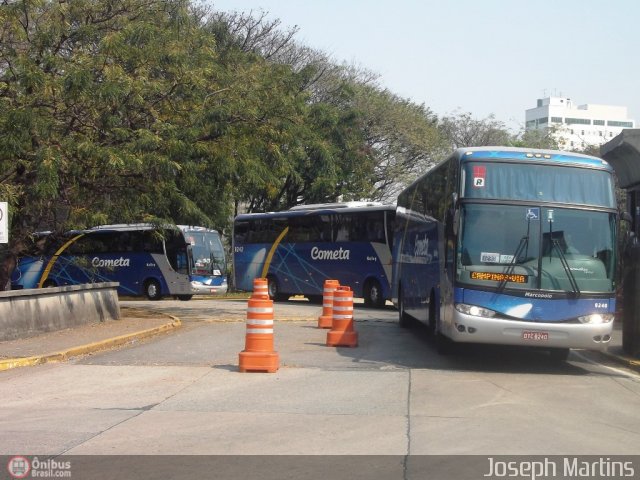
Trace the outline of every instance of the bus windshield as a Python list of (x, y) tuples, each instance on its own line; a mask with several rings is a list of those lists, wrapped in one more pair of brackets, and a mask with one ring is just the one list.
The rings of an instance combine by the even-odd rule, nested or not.
[(540, 202), (555, 202), (582, 205), (588, 205), (611, 208), (616, 208), (611, 172), (587, 168), (580, 168), (542, 164), (495, 162), (468, 162), (463, 165), (464, 185), (463, 198), (516, 200)]
[(615, 261), (614, 257), (615, 233), (615, 215), (611, 213), (575, 209), (467, 203), (462, 206), (460, 234), (458, 238), (457, 257), (457, 279), (462, 283), (477, 287), (503, 289), (560, 291), (576, 294), (583, 292), (610, 293), (614, 290)]
[(185, 232), (185, 236), (187, 243), (191, 245), (190, 253), (191, 257), (192, 273), (199, 275), (222, 275), (226, 270), (224, 250), (219, 235), (213, 232), (189, 230)]

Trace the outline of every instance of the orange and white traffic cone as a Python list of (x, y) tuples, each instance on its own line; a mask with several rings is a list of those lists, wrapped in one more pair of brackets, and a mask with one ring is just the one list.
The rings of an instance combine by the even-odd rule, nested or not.
[(245, 349), (239, 355), (239, 372), (262, 372), (275, 373), (279, 367), (279, 354), (274, 351), (274, 339), (273, 332), (274, 316), (273, 301), (264, 295), (259, 298), (249, 298), (248, 303), (246, 329), (246, 336)]
[(261, 278), (255, 278), (253, 282), (253, 290), (251, 298), (258, 298), (261, 296), (268, 296), (268, 283), (267, 279)]
[(333, 311), (334, 293), (339, 286), (338, 280), (325, 280), (323, 288), (323, 305), (322, 314), (318, 318), (318, 328), (332, 328)]
[(353, 308), (353, 293), (349, 287), (344, 286), (340, 286), (334, 293), (332, 330), (327, 333), (327, 337), (326, 346), (338, 346), (357, 347), (358, 343), (358, 334), (354, 331)]

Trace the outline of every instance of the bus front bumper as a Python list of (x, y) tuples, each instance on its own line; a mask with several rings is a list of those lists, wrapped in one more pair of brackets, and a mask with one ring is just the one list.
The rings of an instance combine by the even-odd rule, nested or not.
[(613, 328), (613, 322), (597, 324), (561, 323), (518, 321), (483, 317), (468, 315), (454, 310), (452, 322), (445, 327), (445, 335), (457, 342), (497, 344), (527, 346), (549, 348), (572, 348), (598, 350), (604, 349), (610, 341)]
[(222, 295), (228, 292), (228, 284), (226, 280), (219, 285), (208, 285), (200, 282), (194, 281), (191, 282), (191, 293), (195, 295)]

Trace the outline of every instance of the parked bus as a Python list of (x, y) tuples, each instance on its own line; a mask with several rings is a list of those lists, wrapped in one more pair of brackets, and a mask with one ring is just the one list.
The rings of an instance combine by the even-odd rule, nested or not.
[(67, 232), (61, 239), (48, 234), (36, 234), (35, 241), (42, 244), (38, 249), (42, 253), (21, 258), (12, 278), (12, 288), (38, 288), (100, 282), (119, 282), (118, 292), (123, 295), (140, 296), (145, 295), (152, 300), (158, 300), (164, 296), (170, 295), (187, 301), (194, 295), (222, 294), (227, 292), (226, 263), (222, 242), (217, 231), (202, 227), (184, 226), (158, 229), (149, 224), (101, 225), (88, 230)]
[(321, 300), (324, 281), (328, 279), (336, 279), (343, 285), (351, 287), (356, 297), (363, 297), (367, 306), (383, 306), (386, 300), (391, 298), (390, 286), (392, 227), (396, 208), (390, 205), (357, 203), (323, 204), (295, 207), (290, 210), (276, 213), (260, 213), (237, 215), (234, 224), (233, 242), (235, 287), (240, 290), (251, 291), (254, 278), (267, 278), (270, 297), (279, 300), (301, 293), (313, 301)]
[(497, 344), (526, 345), (548, 348), (556, 359), (565, 359), (571, 348), (599, 349), (610, 342), (615, 309), (616, 234), (618, 219), (612, 167), (599, 158), (573, 153), (496, 147), (458, 149), (447, 159), (418, 179), (400, 194), (397, 207), (393, 275), (393, 301), (398, 306), (401, 325), (406, 326), (412, 317), (424, 323), (436, 334), (438, 350), (447, 350), (452, 341)]

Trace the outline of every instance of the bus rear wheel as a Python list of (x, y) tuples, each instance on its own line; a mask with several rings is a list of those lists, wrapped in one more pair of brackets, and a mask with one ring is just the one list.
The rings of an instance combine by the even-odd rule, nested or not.
[(382, 295), (382, 289), (379, 282), (376, 280), (370, 280), (365, 284), (364, 291), (364, 298), (365, 306), (372, 308), (383, 308), (385, 301)]
[(159, 282), (156, 280), (152, 279), (145, 282), (145, 294), (149, 300), (155, 301), (160, 300), (162, 296), (161, 293), (161, 288)]
[(288, 298), (280, 292), (278, 281), (272, 276), (268, 276), (267, 279), (268, 294), (271, 299), (275, 301), (282, 301)]

